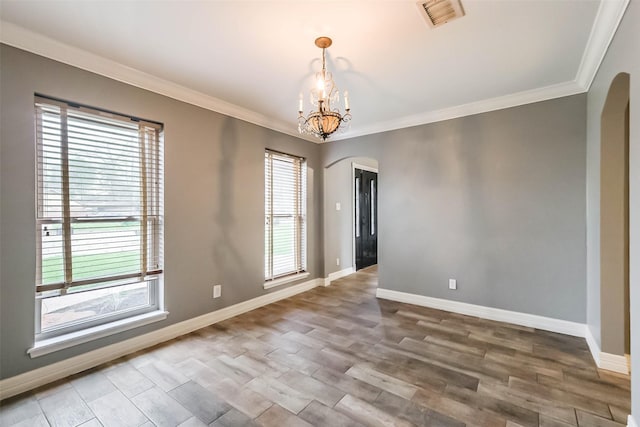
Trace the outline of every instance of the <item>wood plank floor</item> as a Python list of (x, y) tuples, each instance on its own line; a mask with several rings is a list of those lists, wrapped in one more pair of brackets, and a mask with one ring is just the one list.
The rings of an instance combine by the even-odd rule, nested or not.
[(625, 425), (630, 406), (629, 378), (597, 370), (583, 339), (419, 307), (376, 299), (377, 271), (374, 267), (334, 282), (330, 287), (316, 289), (251, 312), (6, 401), (0, 407), (1, 426), (310, 426), (485, 426), (604, 427)]

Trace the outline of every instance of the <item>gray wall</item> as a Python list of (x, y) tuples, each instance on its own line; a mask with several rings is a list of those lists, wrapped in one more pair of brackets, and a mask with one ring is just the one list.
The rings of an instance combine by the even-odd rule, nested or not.
[(631, 327), (632, 401), (632, 412), (637, 423), (640, 419), (640, 334), (640, 242), (640, 165), (640, 109), (637, 104), (640, 100), (640, 56), (638, 52), (638, 29), (640, 25), (640, 1), (631, 1), (588, 93), (587, 116), (587, 241), (588, 252), (587, 273), (587, 323), (598, 344), (601, 346), (600, 287), (600, 118), (607, 94), (612, 81), (619, 72), (630, 73), (630, 133), (629, 137), (630, 151), (630, 193), (629, 197), (630, 211), (630, 297)]
[[(306, 157), (309, 165), (308, 190), (308, 255), (311, 278), (322, 277), (322, 168), (318, 145), (225, 116), (124, 84), (3, 45), (0, 49), (1, 128), (0, 133), (0, 248), (1, 252), (0, 279), (0, 376), (5, 378), (118, 341), (264, 294), (264, 230), (264, 181), (263, 152), (268, 148)], [(26, 350), (33, 345), (34, 328), (35, 232), (35, 181), (34, 92), (62, 98), (114, 111), (163, 122), (165, 127), (165, 299), (169, 317), (164, 321), (34, 359), (27, 357)], [(211, 300), (212, 283), (223, 284), (222, 298)]]
[[(324, 169), (324, 254), (325, 276), (338, 271), (354, 267), (353, 262), (354, 210), (352, 163), (378, 169), (378, 161), (367, 158), (357, 157), (342, 160)], [(336, 203), (341, 203), (341, 211), (336, 211)], [(340, 258), (340, 266), (336, 262), (336, 258)]]
[[(586, 268), (585, 219), (585, 143), (586, 95), (584, 94), (431, 124), (322, 145), (325, 166), (352, 155), (370, 157), (379, 160), (379, 286), (383, 288), (579, 322), (585, 322), (585, 274)], [(448, 278), (458, 279), (458, 290), (448, 290)]]

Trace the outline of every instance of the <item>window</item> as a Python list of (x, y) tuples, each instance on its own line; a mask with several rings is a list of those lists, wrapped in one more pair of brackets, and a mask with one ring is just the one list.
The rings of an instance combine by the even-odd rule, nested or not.
[(306, 161), (302, 158), (266, 150), (265, 155), (265, 281), (270, 281), (290, 275), (301, 273), (306, 270)]
[(163, 225), (163, 169), (161, 125), (36, 96), (37, 198), (36, 340), (44, 339), (107, 323), (159, 309), (163, 254), (162, 233)]

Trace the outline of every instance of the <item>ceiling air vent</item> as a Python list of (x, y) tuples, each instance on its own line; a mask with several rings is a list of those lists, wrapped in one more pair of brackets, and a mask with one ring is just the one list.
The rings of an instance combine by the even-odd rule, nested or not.
[(438, 27), (450, 21), (465, 15), (461, 2), (458, 0), (422, 0), (417, 2), (418, 9), (425, 20), (430, 27)]

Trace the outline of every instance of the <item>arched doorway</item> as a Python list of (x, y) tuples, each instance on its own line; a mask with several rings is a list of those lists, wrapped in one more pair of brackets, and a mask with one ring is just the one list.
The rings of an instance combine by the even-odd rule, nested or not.
[[(356, 177), (358, 171), (377, 175), (378, 161), (368, 157), (357, 157), (353, 156), (340, 159), (326, 166), (324, 173), (324, 210), (325, 274), (331, 281), (358, 270), (357, 255), (358, 234), (362, 238), (362, 230), (359, 234), (356, 230), (363, 227), (363, 223), (355, 220), (356, 216), (362, 216), (366, 212), (359, 212), (361, 207), (356, 204), (356, 200), (362, 199), (355, 188), (365, 188), (356, 184), (360, 178), (360, 184), (364, 183), (362, 176)], [(373, 213), (373, 217), (367, 216), (366, 230), (368, 237), (372, 233), (377, 237), (377, 213)], [(367, 213), (371, 212), (372, 200), (377, 204), (377, 183), (371, 188), (370, 179), (366, 188), (369, 192)], [(377, 261), (377, 244), (376, 246), (376, 263)], [(370, 192), (374, 193), (373, 199)]]
[(600, 279), (601, 329), (602, 352), (611, 355), (623, 356), (630, 354), (629, 269), (629, 110), (630, 76), (626, 73), (620, 73), (612, 81), (601, 116), (601, 154), (600, 177), (600, 259), (601, 275)]

